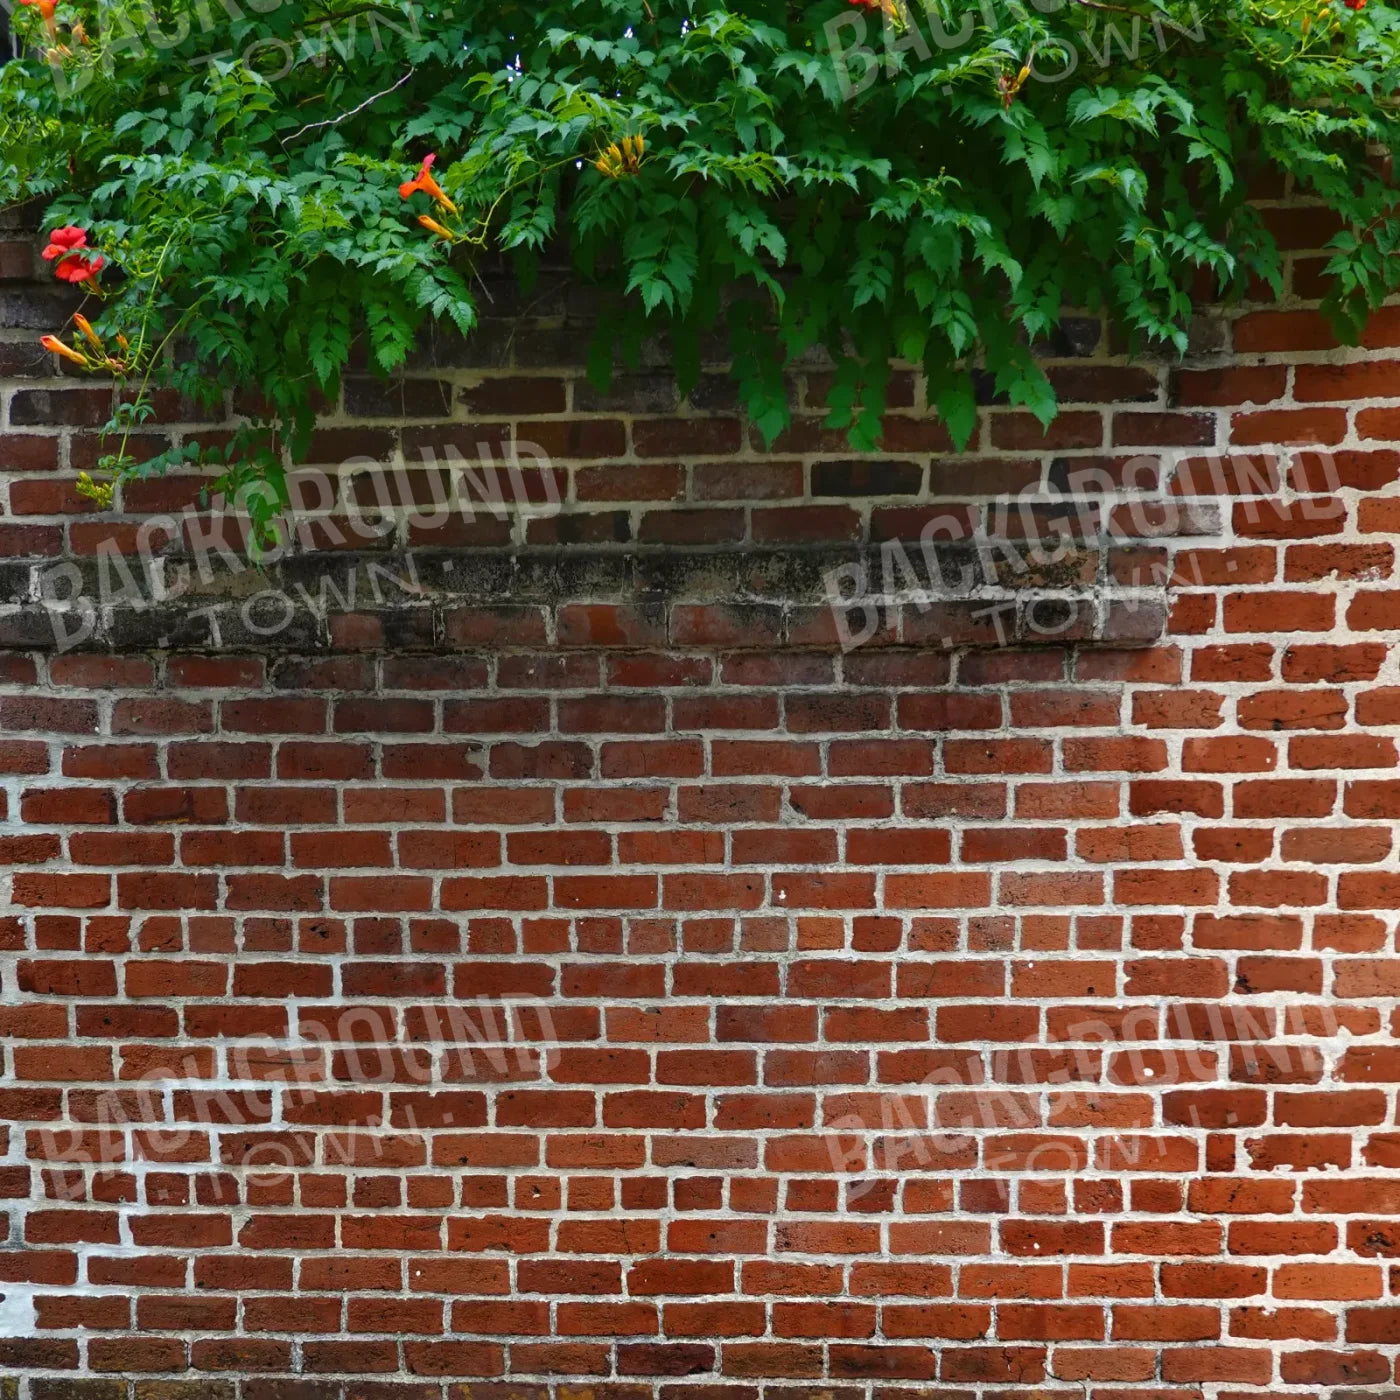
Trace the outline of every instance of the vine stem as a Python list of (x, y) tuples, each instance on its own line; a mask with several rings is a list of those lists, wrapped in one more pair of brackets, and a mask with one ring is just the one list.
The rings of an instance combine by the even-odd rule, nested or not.
[[(175, 237), (173, 229), (163, 246), (151, 276), (152, 288), (141, 323), (141, 328), (133, 358), (133, 362), (139, 363), (144, 352), (152, 305), (160, 272)], [(206, 293), (193, 303), (177, 320), (157, 347), (147, 364), (135, 401), (139, 403), (147, 390), (155, 363), (188, 317), (210, 295)], [(123, 432), (118, 451), (119, 460), (125, 457), (131, 431), (131, 424), (129, 420), (123, 427)]]
[(286, 138), (278, 138), (284, 149), (290, 141), (294, 141), (307, 132), (324, 127), (333, 127), (364, 110), (375, 102), (400, 88), (413, 76), (415, 69), (410, 68), (391, 86), (370, 96), (353, 108), (333, 118), (307, 124)]

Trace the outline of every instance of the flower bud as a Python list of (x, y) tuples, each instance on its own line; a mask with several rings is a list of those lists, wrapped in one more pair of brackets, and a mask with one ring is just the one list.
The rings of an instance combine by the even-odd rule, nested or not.
[(75, 327), (94, 349), (100, 352), (104, 352), (104, 347), (89, 321), (79, 313), (74, 313), (73, 320)]
[(456, 236), (448, 229), (440, 223), (427, 215), (418, 215), (418, 222), (421, 226), (438, 236), (450, 242), (456, 242)]

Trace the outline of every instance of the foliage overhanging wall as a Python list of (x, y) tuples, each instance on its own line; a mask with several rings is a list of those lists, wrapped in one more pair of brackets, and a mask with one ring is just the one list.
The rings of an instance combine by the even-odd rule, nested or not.
[(981, 377), (1047, 423), (1058, 399), (1031, 346), (1048, 343), (1065, 304), (1110, 310), (1140, 345), (1185, 349), (1192, 291), (1231, 298), (1259, 283), (1281, 286), (1283, 254), (1249, 197), (1285, 188), (1334, 212), (1325, 271), (1330, 315), (1351, 336), (1400, 280), (1400, 226), (1386, 152), (1395, 146), (1400, 55), (1396, 10), (1378, 0), (1013, 0), (907, 6), (903, 0), (749, 0), (734, 8), (691, 0), (598, 0), (495, 6), (391, 0), (339, 5), (169, 3), (155, 15), (144, 0), (23, 0), (16, 25), (31, 51), (0, 73), (0, 198), (42, 200), (53, 275), (95, 296), (59, 352), (128, 386), (101, 464), (110, 478), (142, 477), (188, 458), (151, 459), (127, 450), (162, 386), (215, 405), (251, 388), (239, 433), (191, 450), (243, 492), (257, 535), (282, 502), (285, 459), (304, 460), (318, 400), (336, 397), (347, 366), (401, 367), (425, 323), (471, 338), (485, 309), (474, 277), (484, 257), (506, 254), (529, 286), (552, 239), (565, 248), (577, 275), (616, 297), (599, 321), (591, 368), (599, 384), (614, 361), (635, 362), (646, 338), (664, 335), (681, 392), (691, 391), (713, 339), (723, 344), (750, 420), (770, 443), (789, 422), (784, 370), (815, 346), (835, 361), (816, 403), (858, 451), (876, 448), (895, 355), (920, 367), (919, 385), (961, 447), (975, 430)]

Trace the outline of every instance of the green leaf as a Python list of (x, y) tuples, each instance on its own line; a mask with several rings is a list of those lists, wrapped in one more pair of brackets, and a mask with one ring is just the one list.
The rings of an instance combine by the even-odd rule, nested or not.
[(965, 371), (938, 364), (926, 365), (925, 369), (928, 399), (937, 409), (940, 418), (947, 428), (958, 450), (965, 450), (977, 430), (978, 413), (974, 389), (970, 375)]

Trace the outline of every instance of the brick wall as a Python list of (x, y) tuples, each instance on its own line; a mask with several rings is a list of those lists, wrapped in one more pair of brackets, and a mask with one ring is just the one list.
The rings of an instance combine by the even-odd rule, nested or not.
[[(1067, 409), (1045, 439), (1019, 410), (989, 402), (974, 453), (954, 459), (903, 377), (879, 458), (856, 460), (805, 411), (821, 367), (794, 378), (798, 423), (771, 455), (759, 453), (717, 376), (682, 408), (651, 365), (599, 396), (580, 376), (570, 290), (488, 327), (474, 348), (432, 347), (399, 387), (352, 379), (317, 440), (327, 486), (307, 551), (253, 574), (214, 552), (189, 478), (138, 485), (105, 517), (74, 494), (107, 393), (53, 372), (29, 342), (63, 310), (18, 238), (2, 248), (0, 790), (3, 824), (0, 1351), (6, 1400), (503, 1400), (531, 1396), (753, 1400), (1057, 1397), (1145, 1400), (1391, 1392), (1400, 1337), (1395, 821), (1399, 808), (1394, 540), (1400, 518), (1400, 315), (1378, 317), (1367, 350), (1337, 351), (1312, 306), (1318, 260), (1299, 250), (1286, 304), (1203, 314), (1185, 367), (1128, 362), (1094, 321), (1070, 319), (1050, 364)], [(426, 508), (458, 450), (533, 442), (502, 512)], [(220, 431), (166, 402), (143, 444)]]

